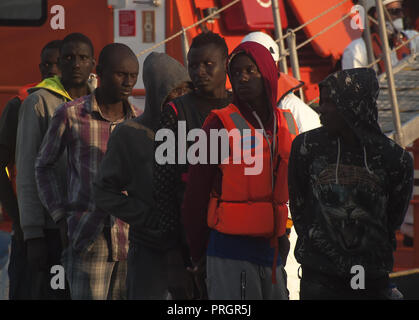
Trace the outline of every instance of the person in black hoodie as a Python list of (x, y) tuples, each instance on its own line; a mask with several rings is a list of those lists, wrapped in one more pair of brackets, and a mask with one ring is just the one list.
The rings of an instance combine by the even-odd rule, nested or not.
[(154, 135), (158, 125), (163, 104), (177, 96), (188, 92), (189, 78), (185, 68), (178, 62), (166, 54), (153, 52), (145, 59), (143, 67), (143, 80), (146, 91), (145, 111), (142, 115), (132, 120), (127, 121), (115, 128), (109, 139), (106, 153), (100, 167), (95, 184), (95, 198), (98, 207), (126, 222), (130, 225), (127, 279), (127, 289), (128, 299), (166, 299), (168, 294), (167, 246), (158, 229), (158, 216), (155, 211), (152, 195), (154, 152)]
[[(194, 87), (192, 92), (177, 98), (163, 107), (160, 123), (160, 129), (170, 130), (175, 135), (175, 144), (172, 150), (176, 156), (176, 164), (169, 163), (163, 164), (156, 162), (153, 174), (153, 197), (160, 215), (159, 229), (165, 237), (168, 246), (176, 247), (181, 244), (186, 267), (192, 267), (189, 257), (189, 251), (180, 221), (181, 206), (188, 178), (188, 161), (182, 163), (180, 156), (186, 157), (188, 148), (194, 142), (188, 142), (183, 145), (177, 143), (179, 137), (177, 133), (184, 127), (186, 135), (193, 129), (201, 128), (211, 110), (224, 108), (232, 102), (232, 93), (226, 90), (228, 48), (223, 38), (211, 31), (197, 35), (193, 40), (188, 55), (188, 72)], [(196, 291), (194, 298), (201, 299), (206, 299), (206, 289), (201, 276), (195, 277), (199, 293)], [(158, 150), (165, 143), (156, 139), (155, 146), (157, 159)], [(189, 298), (184, 295), (183, 299)]]
[(330, 75), (319, 84), (320, 94), (320, 117), (323, 127), (306, 132), (298, 136), (293, 142), (289, 163), (289, 186), (290, 208), (298, 238), (295, 253), (296, 259), (302, 266), (302, 278), (300, 288), (300, 299), (388, 299), (389, 275), (393, 267), (393, 251), (395, 247), (395, 231), (402, 223), (411, 196), (413, 181), (413, 164), (410, 155), (402, 148), (383, 134), (377, 122), (378, 114), (376, 104), (379, 88), (374, 70), (366, 68), (343, 70)]

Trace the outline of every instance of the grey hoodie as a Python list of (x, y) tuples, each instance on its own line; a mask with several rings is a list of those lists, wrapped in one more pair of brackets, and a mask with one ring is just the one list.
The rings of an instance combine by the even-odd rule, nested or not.
[[(166, 54), (153, 52), (145, 59), (143, 67), (143, 80), (146, 91), (146, 100), (144, 113), (135, 119), (125, 122), (117, 127), (110, 136), (107, 151), (101, 164), (95, 184), (95, 195), (97, 205), (107, 212), (130, 224), (130, 241), (137, 241), (151, 247), (164, 249), (165, 244), (159, 233), (155, 230), (157, 219), (152, 196), (152, 185), (154, 157), (154, 134), (159, 122), (162, 105), (171, 91), (183, 82), (189, 81), (189, 77), (185, 68), (177, 61)], [(124, 190), (128, 192), (128, 197), (120, 193)]]
[[(69, 100), (68, 92), (67, 94), (61, 84), (58, 77), (55, 77), (46, 79), (37, 86), (29, 90), (30, 94), (23, 102), (19, 112), (16, 146), (16, 163), (17, 175), (16, 179), (19, 210), (21, 224), (25, 240), (44, 237), (44, 229), (56, 229), (57, 227), (49, 214), (42, 204), (38, 196), (34, 167), (36, 158), (41, 144), (55, 110), (63, 103)], [(60, 173), (59, 177), (65, 177), (65, 166), (63, 156), (57, 169)]]

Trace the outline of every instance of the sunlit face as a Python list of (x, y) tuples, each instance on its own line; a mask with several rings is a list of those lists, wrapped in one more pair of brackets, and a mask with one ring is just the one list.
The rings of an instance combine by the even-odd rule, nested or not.
[(232, 85), (234, 93), (238, 96), (240, 100), (250, 102), (258, 99), (262, 99), (265, 95), (264, 84), (263, 77), (254, 61), (250, 57), (245, 54), (239, 54), (235, 57), (234, 57), (230, 65), (230, 78)]
[(111, 61), (105, 66), (101, 66), (100, 71), (101, 88), (106, 95), (112, 100), (116, 102), (117, 101), (127, 100), (132, 93), (132, 91), (137, 81), (139, 70), (139, 64), (136, 58), (126, 55), (108, 59)]
[(43, 79), (55, 76), (56, 75), (60, 76), (61, 72), (58, 65), (59, 53), (59, 49), (57, 48), (52, 48), (50, 49), (46, 49), (42, 52), (41, 57), (41, 61), (39, 65), (40, 70), (42, 78)]
[(393, 21), (394, 20), (399, 18), (403, 18), (404, 15), (401, 1), (396, 1), (386, 5), (386, 8), (390, 15)]
[(95, 61), (92, 55), (92, 51), (90, 47), (86, 44), (82, 42), (70, 42), (63, 45), (61, 49), (60, 58), (59, 62), (62, 74), (62, 80), (63, 84), (76, 87), (86, 85), (90, 75), (95, 65)]
[(226, 59), (223, 55), (222, 50), (212, 43), (196, 48), (191, 48), (188, 53), (188, 69), (189, 75), (194, 85), (198, 92), (204, 95), (212, 95), (219, 90), (225, 90), (226, 74)]

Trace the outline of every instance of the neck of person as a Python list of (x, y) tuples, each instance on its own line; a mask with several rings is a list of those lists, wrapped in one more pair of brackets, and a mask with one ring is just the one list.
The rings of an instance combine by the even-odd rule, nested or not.
[(259, 98), (248, 102), (253, 113), (254, 110), (260, 119), (262, 123), (262, 124), (266, 125), (270, 121), (272, 116), (272, 112), (270, 112), (270, 109), (266, 100), (267, 99)]
[(342, 140), (344, 144), (345, 144), (352, 147), (356, 147), (360, 145), (359, 141), (357, 137), (354, 132), (350, 128), (346, 128), (346, 129), (340, 131), (338, 135)]
[(212, 91), (208, 92), (204, 92), (200, 90), (197, 90), (197, 93), (202, 96), (206, 98), (213, 99), (224, 99), (228, 97), (228, 93), (225, 87), (225, 83), (224, 85), (219, 87)]
[(70, 85), (63, 83), (63, 85), (65, 89), (70, 96), (71, 98), (76, 99), (89, 94), (90, 92), (87, 84), (79, 85), (81, 86), (76, 86)]
[(116, 100), (111, 98), (107, 96), (102, 88), (98, 87), (95, 92), (95, 95), (99, 108), (106, 119), (112, 122), (122, 119), (125, 115), (124, 104), (124, 100)]

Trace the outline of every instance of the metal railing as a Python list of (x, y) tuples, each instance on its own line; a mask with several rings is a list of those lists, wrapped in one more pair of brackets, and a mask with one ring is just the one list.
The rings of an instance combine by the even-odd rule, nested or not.
[[(236, 4), (240, 2), (242, 0), (234, 0), (228, 4), (216, 11), (215, 11), (204, 18), (186, 27), (182, 27), (182, 30), (179, 31), (171, 36), (160, 42), (154, 45), (153, 46), (142, 51), (136, 55), (138, 57), (147, 53), (176, 38), (179, 36), (183, 35), (184, 39), (184, 43), (186, 40), (187, 42), (186, 31), (199, 25), (211, 19), (215, 16)], [(185, 48), (185, 43), (184, 46)]]
[[(280, 38), (276, 39), (275, 41), (280, 43), (286, 38), (288, 45), (288, 49), (283, 52), (280, 56), (280, 62), (285, 61), (289, 55), (293, 75), (296, 79), (301, 80), (300, 72), (299, 67), (298, 50), (310, 43), (314, 40), (334, 27), (352, 15), (351, 11), (331, 24), (327, 26), (319, 32), (303, 42), (297, 45), (295, 33), (301, 30), (305, 27), (314, 22), (344, 4), (351, 0), (344, 0), (340, 2), (324, 11), (315, 17), (309, 20), (303, 24), (293, 29), (288, 29), (286, 34)], [(299, 91), (301, 100), (305, 101), (304, 100), (303, 90), (301, 88)], [(313, 103), (319, 99), (317, 98), (309, 102), (309, 104)]]
[[(346, 14), (303, 42), (297, 45), (295, 33), (299, 31), (351, 0), (343, 0), (314, 17), (303, 24), (293, 29), (289, 29), (285, 35), (282, 34), (282, 27), (279, 12), (278, 0), (272, 0), (272, 6), (275, 28), (276, 41), (279, 46), (280, 54), (279, 65), (282, 72), (288, 73), (287, 58), (289, 56), (293, 75), (296, 79), (301, 80), (300, 69), (298, 55), (298, 50), (305, 46), (337, 25), (352, 15), (352, 11)], [(392, 105), (394, 124), (396, 131), (396, 141), (403, 146), (404, 146), (398, 109), (397, 97), (395, 94), (395, 86), (392, 66), (390, 60), (390, 53), (396, 51), (413, 40), (412, 38), (390, 51), (386, 34), (385, 21), (386, 10), (383, 5), (381, 0), (375, 0), (376, 4), (379, 21), (369, 18), (379, 25), (380, 29), (380, 36), (383, 40), (383, 48), (384, 58), (386, 65), (386, 76), (392, 101)], [(189, 46), (186, 31), (203, 23), (240, 2), (242, 0), (234, 0), (223, 7), (219, 9), (202, 19), (186, 27), (164, 40), (138, 53), (137, 56), (141, 56), (170, 41), (180, 36), (182, 37), (182, 47), (185, 66), (187, 65), (186, 57)], [(382, 58), (376, 59), (371, 62), (373, 56), (370, 43), (366, 43), (370, 62), (369, 67), (374, 67), (380, 62)], [(300, 89), (300, 98), (304, 101), (303, 91), (304, 90)], [(309, 105), (315, 102), (319, 99), (318, 97), (308, 102)], [(284, 40), (287, 40), (288, 48), (285, 50)]]
[[(388, 32), (386, 28), (385, 17), (389, 15), (381, 0), (376, 0), (377, 13), (379, 21), (376, 21), (368, 16), (372, 20), (379, 26), (380, 38), (383, 39), (383, 57), (375, 59), (372, 51), (372, 47), (369, 41), (365, 41), (367, 48), (370, 64), (366, 67), (370, 67), (376, 68), (376, 66), (383, 58), (385, 61), (386, 69), (385, 74), (388, 84), (391, 100), (394, 127), (396, 132), (395, 139), (401, 146), (405, 146), (402, 128), (401, 127), (400, 116), (394, 80), (393, 67), (391, 63), (390, 55), (409, 43), (419, 36), (418, 34), (390, 50), (387, 37)], [(328, 31), (352, 15), (352, 11), (346, 14), (311, 37), (303, 42), (297, 45), (295, 41), (295, 33), (308, 25), (324, 16), (328, 13), (350, 0), (344, 0), (331, 7), (305, 23), (293, 29), (289, 29), (285, 35), (275, 40), (276, 42), (280, 42), (287, 38), (288, 47), (280, 57), (280, 61), (285, 61), (289, 55), (293, 76), (301, 81), (300, 74), (298, 56), (298, 50), (310, 43), (315, 39)], [(319, 100), (319, 97), (315, 98), (307, 103), (312, 104)], [(303, 100), (302, 90), (300, 90), (300, 98)], [(369, 35), (369, 27), (366, 23), (367, 30)]]

